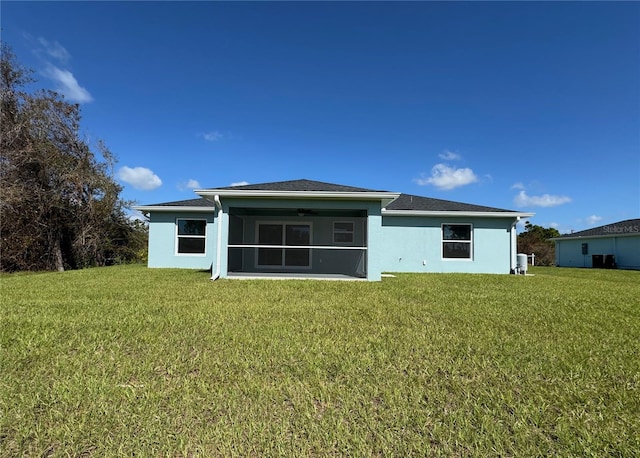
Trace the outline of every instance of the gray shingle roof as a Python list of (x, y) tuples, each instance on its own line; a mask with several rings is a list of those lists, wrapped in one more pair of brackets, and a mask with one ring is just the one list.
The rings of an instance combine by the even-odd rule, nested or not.
[(185, 200), (160, 203), (151, 205), (149, 206), (172, 206), (195, 207), (213, 207), (216, 205), (211, 201), (204, 198), (198, 198), (194, 199)]
[(385, 192), (362, 188), (342, 185), (323, 182), (304, 179), (295, 180), (237, 186), (233, 186), (214, 188), (210, 189), (241, 190), (288, 191), (312, 192), (314, 191), (327, 192)]
[(589, 229), (560, 236), (559, 239), (563, 238), (586, 237), (603, 236), (626, 235), (633, 234), (640, 235), (640, 219), (629, 219)]
[[(310, 180), (301, 179), (295, 180), (246, 185), (211, 188), (207, 190), (270, 191), (309, 192), (317, 191), (322, 192), (387, 192), (382, 191)], [(406, 194), (401, 194), (398, 199), (386, 206), (386, 210), (425, 211), (431, 211), (440, 212), (444, 211), (477, 212), (512, 212), (508, 210), (465, 203)], [(194, 199), (155, 204), (154, 206), (179, 206), (202, 207), (213, 207), (214, 203), (204, 198)]]
[(401, 194), (399, 198), (394, 201), (385, 208), (388, 210), (427, 211), (445, 211), (490, 212), (511, 212), (511, 210), (500, 209), (496, 208), (477, 205), (458, 202), (431, 198), (405, 194)]

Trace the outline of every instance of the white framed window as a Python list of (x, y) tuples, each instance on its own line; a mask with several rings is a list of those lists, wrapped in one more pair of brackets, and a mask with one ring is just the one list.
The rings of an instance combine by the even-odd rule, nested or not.
[(333, 244), (354, 244), (354, 222), (350, 221), (335, 221), (333, 224)]
[(307, 246), (311, 245), (312, 226), (311, 223), (266, 222), (258, 222), (256, 234), (258, 245), (269, 245), (269, 247), (263, 248), (258, 248), (256, 262), (257, 267), (266, 267), (279, 268), (283, 267), (294, 268), (307, 268), (311, 267), (311, 250), (308, 248), (294, 248), (298, 246)]
[(472, 260), (473, 254), (473, 228), (471, 224), (442, 224), (442, 259), (449, 259)]
[(176, 221), (176, 253), (182, 255), (204, 255), (206, 252), (206, 231), (207, 223), (206, 219), (196, 219), (178, 218)]

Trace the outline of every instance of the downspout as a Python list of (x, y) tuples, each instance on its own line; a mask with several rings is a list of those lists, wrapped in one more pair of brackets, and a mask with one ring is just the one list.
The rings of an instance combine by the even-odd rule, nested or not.
[(222, 217), (223, 211), (219, 196), (217, 193), (214, 197), (215, 204), (218, 209), (217, 216), (217, 240), (216, 257), (216, 261), (214, 267), (215, 270), (212, 271), (211, 281), (214, 281), (219, 278), (221, 271), (221, 258), (222, 236)]
[(511, 240), (510, 244), (511, 248), (510, 253), (511, 257), (510, 262), (511, 267), (510, 269), (510, 273), (516, 273), (517, 261), (516, 263), (517, 253), (517, 234), (516, 227), (521, 218), (518, 216), (511, 226)]

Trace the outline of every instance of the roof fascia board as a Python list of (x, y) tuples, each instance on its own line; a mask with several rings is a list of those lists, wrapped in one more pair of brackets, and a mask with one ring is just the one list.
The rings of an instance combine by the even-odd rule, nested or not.
[(409, 210), (387, 210), (383, 209), (382, 214), (384, 216), (422, 216), (445, 217), (456, 217), (460, 216), (471, 217), (489, 217), (498, 218), (502, 217), (505, 218), (509, 217), (512, 218), (516, 217), (525, 218), (531, 217), (535, 215), (534, 213), (510, 212), (492, 212), (470, 211), (431, 211)]
[(262, 198), (279, 198), (302, 199), (339, 199), (362, 200), (379, 200), (391, 202), (399, 197), (401, 193), (385, 192), (350, 192), (328, 191), (286, 191), (264, 190), (239, 190), (217, 189), (194, 190), (194, 192), (202, 197), (208, 197), (217, 195), (221, 197)]
[(640, 236), (640, 233), (620, 233), (616, 234), (608, 234), (594, 235), (578, 236), (570, 235), (559, 237), (551, 238), (548, 240), (555, 241), (574, 240), (597, 239), (605, 238), (624, 237), (631, 237), (636, 236), (636, 237)]
[(328, 191), (285, 191), (263, 190), (213, 190), (195, 190), (194, 192), (202, 197), (219, 195), (221, 197), (268, 197), (291, 198), (301, 199), (308, 198), (336, 198), (340, 199), (345, 198), (366, 200), (395, 199), (399, 197), (400, 193), (384, 192), (350, 192)]
[(133, 209), (141, 212), (156, 211), (179, 212), (210, 212), (215, 210), (215, 206), (208, 207), (184, 206), (152, 205), (150, 206), (134, 206)]

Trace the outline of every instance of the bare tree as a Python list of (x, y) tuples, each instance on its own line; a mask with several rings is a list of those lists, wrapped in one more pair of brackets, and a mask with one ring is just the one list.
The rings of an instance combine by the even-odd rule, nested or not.
[(31, 95), (23, 89), (31, 80), (31, 72), (19, 65), (8, 46), (3, 44), (0, 73), (1, 104), (0, 119), (1, 132), (0, 141), (0, 266), (3, 271), (26, 270), (60, 270), (106, 264), (116, 259), (124, 261), (134, 258), (139, 249), (137, 245), (144, 242), (143, 229), (126, 218), (127, 203), (120, 199), (121, 188), (113, 178), (114, 156), (101, 142), (97, 148), (101, 161), (80, 134), (80, 110), (78, 105), (68, 103), (57, 93), (50, 91), (39, 91)]

